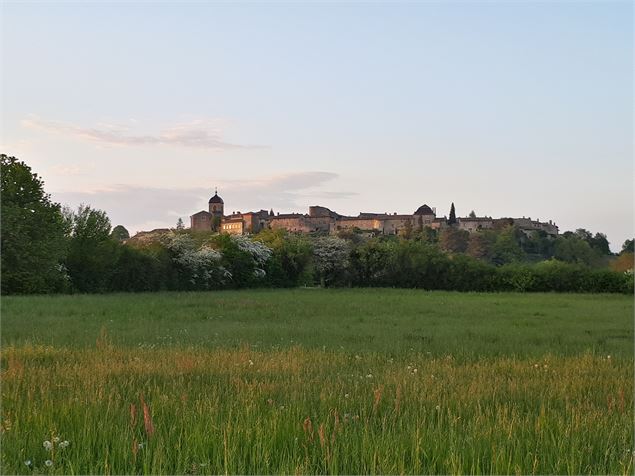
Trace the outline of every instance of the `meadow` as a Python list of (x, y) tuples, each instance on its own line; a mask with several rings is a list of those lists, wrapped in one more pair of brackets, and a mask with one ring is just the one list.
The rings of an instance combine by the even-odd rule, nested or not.
[(2, 298), (2, 446), (0, 454), (3, 474), (174, 474), (365, 473), (633, 474), (633, 299), (620, 295), (526, 294), (480, 294), (387, 289), (297, 289), (178, 293), (14, 297)]

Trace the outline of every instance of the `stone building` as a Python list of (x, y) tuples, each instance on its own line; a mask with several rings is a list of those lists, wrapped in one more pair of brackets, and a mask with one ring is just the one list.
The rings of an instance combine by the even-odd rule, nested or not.
[(219, 197), (216, 189), (215, 193), (208, 202), (208, 211), (200, 211), (190, 216), (191, 229), (196, 230), (214, 231), (219, 230), (220, 225), (224, 215), (224, 202), (220, 196)]
[[(446, 217), (436, 217), (436, 210), (425, 204), (419, 207), (413, 214), (381, 213), (360, 212), (356, 217), (341, 215), (325, 207), (319, 206), (309, 206), (308, 214), (294, 213), (274, 215), (273, 210), (269, 212), (263, 209), (259, 211), (246, 213), (236, 212), (224, 216), (224, 202), (216, 191), (208, 203), (208, 211), (201, 211), (190, 216), (192, 230), (218, 231), (229, 234), (244, 234), (257, 233), (264, 229), (284, 229), (291, 232), (306, 233), (335, 233), (341, 230), (354, 230), (376, 234), (398, 234), (406, 230), (416, 231), (428, 227), (438, 230), (448, 226)], [(490, 217), (466, 217), (457, 219), (457, 227), (468, 232), (498, 228), (513, 224), (517, 226), (525, 233), (540, 230), (550, 235), (558, 235), (558, 227), (550, 221), (546, 223), (525, 218), (504, 218), (494, 219)]]

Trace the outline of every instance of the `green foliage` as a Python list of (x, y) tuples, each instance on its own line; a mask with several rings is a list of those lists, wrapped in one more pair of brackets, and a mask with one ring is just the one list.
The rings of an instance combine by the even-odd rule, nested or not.
[(496, 236), (496, 240), (493, 245), (491, 255), (491, 260), (495, 265), (500, 265), (522, 261), (525, 255), (519, 244), (522, 232), (515, 227), (509, 226), (500, 231)]
[(635, 251), (635, 241), (632, 239), (627, 239), (623, 244), (621, 252), (624, 253), (634, 253)]
[(113, 228), (113, 229), (110, 235), (111, 237), (112, 238), (118, 241), (123, 241), (130, 238), (130, 236), (128, 230), (122, 225), (118, 225)]
[(454, 203), (452, 202), (449, 214), (448, 223), (449, 225), (453, 225), (457, 223), (455, 208)]
[(119, 259), (120, 247), (119, 243), (110, 237), (111, 226), (109, 220), (104, 211), (94, 209), (85, 205), (80, 205), (77, 212), (67, 211), (68, 220), (71, 224), (71, 229), (68, 253), (66, 260), (66, 264), (71, 281), (73, 290), (80, 292), (104, 292), (109, 291), (116, 265)]
[(312, 269), (311, 269), (313, 249), (311, 242), (305, 235), (291, 234), (282, 228), (277, 230), (262, 230), (255, 238), (269, 247), (274, 252), (266, 267), (267, 281), (272, 287), (292, 287), (312, 284)]
[(231, 274), (231, 286), (235, 288), (240, 288), (254, 286), (259, 282), (255, 273), (257, 266), (251, 255), (246, 251), (240, 248), (237, 242), (228, 234), (221, 234), (214, 237), (215, 248), (222, 254), (222, 265)]
[(419, 241), (423, 241), (431, 244), (438, 243), (439, 239), (437, 230), (432, 228), (429, 226), (424, 226), (426, 227), (421, 226), (419, 230), (418, 228), (413, 235), (413, 239)]
[(582, 264), (590, 266), (597, 264), (598, 261), (598, 257), (587, 241), (574, 234), (565, 234), (565, 235), (557, 237), (554, 246), (554, 258), (569, 263)]
[(30, 293), (44, 293), (65, 291), (67, 285), (67, 278), (63, 263), (67, 245), (65, 236), (68, 230), (59, 204), (51, 202), (50, 197), (44, 192), (42, 180), (25, 163), (3, 154), (0, 157), (0, 174), (1, 186), (0, 209), (2, 238), (1, 242), (1, 294)]
[(136, 248), (129, 246), (124, 246), (120, 248), (115, 268), (111, 275), (108, 289), (113, 291), (126, 292), (138, 292), (159, 290), (167, 288), (164, 281), (164, 275), (167, 270), (165, 264), (151, 254), (142, 252)]

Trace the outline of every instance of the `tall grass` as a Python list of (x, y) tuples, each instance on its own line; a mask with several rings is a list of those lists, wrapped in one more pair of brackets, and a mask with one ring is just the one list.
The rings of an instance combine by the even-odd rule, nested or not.
[[(417, 308), (413, 295), (406, 294), (401, 305), (391, 291), (375, 291), (394, 304), (374, 311), (400, 327), (387, 336), (380, 331), (393, 328), (352, 309), (370, 309), (353, 293), (324, 293), (323, 298), (341, 299), (340, 326), (353, 325), (357, 319), (364, 345), (328, 344), (331, 321), (315, 324), (303, 309), (315, 299), (310, 291), (286, 312), (275, 304), (272, 293), (236, 293), (160, 296), (168, 314), (171, 300), (194, 304), (172, 316), (131, 304), (135, 297), (143, 304), (151, 303), (146, 296), (71, 298), (20, 298), (3, 307), (3, 320), (24, 317), (31, 301), (35, 319), (22, 325), (32, 333), (27, 340), (3, 329), (2, 369), (1, 462), (3, 474), (174, 474), (365, 473), (633, 474), (633, 362), (627, 346), (608, 338), (603, 349), (593, 346), (598, 334), (617, 335), (632, 332), (632, 319), (627, 313), (597, 315), (606, 324), (594, 327), (583, 317), (582, 329), (591, 331), (589, 338), (564, 339), (566, 352), (545, 341), (517, 340), (514, 352), (484, 352), (485, 346), (475, 340), (496, 332), (476, 311), (470, 315), (470, 305), (451, 301), (449, 292), (435, 296), (464, 313), (430, 331), (432, 341), (416, 342), (406, 337), (415, 331), (409, 312)], [(206, 315), (242, 316), (243, 344), (237, 344), (241, 327), (223, 323), (206, 330), (236, 337), (227, 343), (181, 337), (159, 345), (132, 345), (148, 331), (148, 343), (167, 329), (149, 329), (149, 319), (165, 324), (169, 331), (188, 327), (187, 315), (204, 310)], [(578, 309), (577, 296), (550, 301), (551, 295), (539, 296), (533, 308), (555, 320), (539, 319), (527, 334), (580, 332), (574, 320), (565, 317), (571, 308)], [(475, 295), (471, 298), (487, 309), (523, 303), (516, 311), (517, 322), (533, 316), (523, 295)], [(274, 324), (274, 337), (251, 340), (250, 326), (277, 319), (285, 323), (287, 330)], [(449, 339), (445, 350), (439, 342), (447, 329), (470, 321), (473, 338)], [(61, 315), (63, 307), (75, 314), (59, 320), (64, 332), (49, 332), (41, 302), (48, 302), (52, 315)], [(501, 337), (526, 330), (515, 328), (513, 315), (495, 318)], [(138, 309), (143, 317), (119, 315), (119, 326), (107, 324), (118, 317), (111, 309)], [(83, 321), (92, 338), (75, 328), (76, 342), (68, 339), (70, 325)], [(606, 301), (604, 309), (628, 309), (629, 303)], [(315, 332), (300, 339), (296, 328), (303, 325)], [(419, 308), (427, 309), (429, 296), (421, 294)], [(123, 338), (124, 329), (135, 335), (131, 342)], [(263, 301), (273, 307), (260, 314)], [(374, 334), (377, 346), (364, 339)], [(394, 314), (396, 308), (406, 311), (405, 315)], [(478, 323), (486, 329), (478, 335)], [(102, 325), (96, 330), (91, 319)]]
[[(506, 473), (631, 474), (633, 469), (633, 411), (632, 364), (624, 360), (588, 355), (534, 359), (498, 358), (459, 363), (451, 358), (434, 358), (416, 353), (394, 360), (381, 354), (351, 355), (296, 347), (282, 351), (172, 349), (168, 350), (133, 350), (104, 347), (93, 350), (55, 349), (41, 345), (4, 348), (2, 465), (5, 473), (27, 473), (26, 459), (32, 461), (33, 471), (62, 474), (121, 473), (212, 473)], [(52, 454), (41, 446), (56, 435), (71, 445)], [(46, 458), (54, 461), (51, 469), (43, 465)]]

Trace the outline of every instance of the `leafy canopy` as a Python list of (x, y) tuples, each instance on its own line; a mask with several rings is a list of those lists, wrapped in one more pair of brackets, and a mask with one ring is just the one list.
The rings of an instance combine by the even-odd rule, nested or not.
[(2, 239), (1, 248), (2, 294), (27, 293), (45, 293), (65, 290), (66, 274), (62, 263), (66, 250), (66, 235), (68, 231), (68, 225), (61, 212), (60, 205), (51, 201), (50, 196), (44, 192), (42, 180), (25, 163), (14, 158), (0, 153), (1, 201), (1, 221)]

